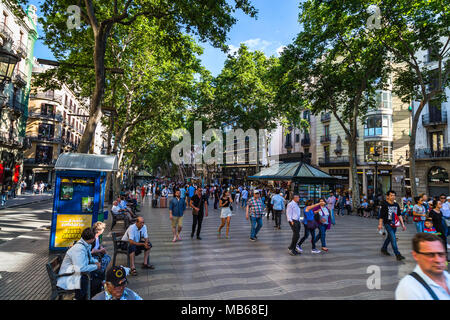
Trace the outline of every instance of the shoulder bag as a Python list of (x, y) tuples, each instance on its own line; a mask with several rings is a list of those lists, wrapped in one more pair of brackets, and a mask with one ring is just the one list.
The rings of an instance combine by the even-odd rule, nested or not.
[(433, 299), (434, 300), (439, 300), (439, 299), (435, 293), (431, 288), (420, 275), (415, 272), (412, 272), (410, 275), (414, 278), (420, 283), (423, 285), (423, 286), (428, 292)]

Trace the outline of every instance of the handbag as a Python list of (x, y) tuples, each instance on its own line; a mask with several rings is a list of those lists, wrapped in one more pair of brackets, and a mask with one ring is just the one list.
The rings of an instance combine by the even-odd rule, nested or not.
[(413, 216), (413, 222), (420, 222), (421, 221), (421, 217), (419, 216)]
[(309, 229), (316, 229), (318, 226), (316, 221), (314, 220), (311, 220), (307, 221), (306, 227)]
[(314, 221), (318, 223), (320, 223), (321, 217), (322, 216), (318, 213), (315, 213), (314, 216)]

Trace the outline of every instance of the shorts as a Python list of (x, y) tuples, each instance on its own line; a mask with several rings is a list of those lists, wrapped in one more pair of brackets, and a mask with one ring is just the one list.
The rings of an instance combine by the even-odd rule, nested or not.
[[(128, 249), (128, 253), (135, 253), (135, 256), (137, 256), (143, 251), (147, 251), (147, 249), (145, 249), (145, 247), (133, 245), (129, 245)], [(149, 241), (149, 243), (148, 243), (151, 249), (152, 245)], [(148, 250), (150, 250), (149, 248)]]
[(228, 207), (224, 208), (222, 208), (220, 218), (225, 218), (230, 217), (232, 216), (232, 212), (230, 208)]
[(172, 228), (175, 228), (178, 224), (178, 227), (181, 227), (182, 225), (183, 220), (183, 216), (173, 216), (171, 224), (172, 226)]

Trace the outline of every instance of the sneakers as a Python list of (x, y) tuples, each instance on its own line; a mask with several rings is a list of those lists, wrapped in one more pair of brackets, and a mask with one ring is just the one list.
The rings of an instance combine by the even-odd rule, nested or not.
[(250, 237), (250, 241), (255, 242), (257, 240), (254, 238)]
[(317, 249), (313, 249), (312, 248), (311, 253), (318, 254), (316, 253), (321, 253), (321, 251)]
[(381, 252), (383, 255), (390, 256), (389, 252), (387, 250), (383, 249), (381, 249)]
[(405, 257), (400, 254), (398, 255), (396, 255), (397, 262), (398, 261), (400, 261), (405, 259)]
[(292, 256), (298, 255), (297, 254), (295, 251), (288, 249), (289, 254)]
[(296, 247), (296, 251), (299, 253), (303, 253), (303, 251), (300, 246), (297, 245)]

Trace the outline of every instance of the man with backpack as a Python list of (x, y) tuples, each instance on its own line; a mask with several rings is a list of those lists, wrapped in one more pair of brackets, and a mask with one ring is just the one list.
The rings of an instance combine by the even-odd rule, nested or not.
[(401, 255), (398, 249), (396, 237), (397, 226), (398, 228), (401, 224), (403, 231), (406, 231), (406, 227), (404, 224), (401, 214), (401, 210), (399, 205), (395, 201), (396, 194), (395, 191), (389, 190), (386, 194), (386, 200), (381, 203), (379, 220), (378, 231), (381, 231), (383, 224), (386, 231), (387, 235), (386, 239), (381, 249), (381, 253), (385, 255), (390, 256), (387, 250), (389, 243), (391, 243), (395, 255), (398, 261), (405, 259), (405, 257)]

